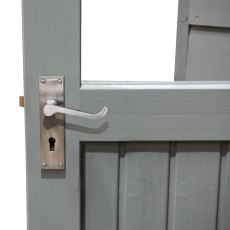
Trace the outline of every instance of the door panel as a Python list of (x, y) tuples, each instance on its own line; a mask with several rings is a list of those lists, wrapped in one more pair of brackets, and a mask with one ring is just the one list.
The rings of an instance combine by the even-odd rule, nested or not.
[(82, 152), (82, 180), (82, 195), (84, 211), (85, 215), (82, 218), (82, 224), (86, 227), (83, 229), (92, 230), (117, 230), (117, 213), (118, 205), (117, 201), (118, 195), (118, 172), (119, 164), (118, 160), (119, 154), (119, 147), (118, 143), (88, 143), (84, 145)]
[(224, 27), (229, 28), (230, 26), (230, 13), (229, 15), (230, 9), (230, 2), (225, 0), (207, 0), (209, 1), (203, 0), (190, 0), (189, 19), (189, 23), (193, 25), (213, 26), (214, 27)]
[(175, 72), (175, 80), (201, 81), (210, 80), (208, 81), (214, 80), (218, 81), (223, 80), (230, 80), (228, 73), (229, 68), (228, 64), (230, 57), (229, 47), (230, 11), (230, 2), (225, 0), (180, 0), (179, 4), (177, 38), (177, 42)]
[(229, 219), (230, 213), (230, 209), (229, 211), (230, 203), (230, 143), (223, 143), (222, 148), (221, 170), (220, 187), (220, 192), (219, 207), (218, 226), (218, 230), (226, 230), (230, 229), (230, 217)]
[(83, 224), (81, 229), (106, 229), (137, 230), (141, 229), (146, 230), (150, 229), (163, 230), (169, 229), (172, 230), (201, 230), (205, 229), (209, 230), (216, 229), (217, 220), (219, 220), (220, 229), (228, 229), (229, 224), (227, 216), (228, 212), (229, 169), (228, 164), (228, 155), (225, 142), (100, 142), (96, 143), (83, 143), (82, 146), (82, 192), (81, 196), (83, 200), (81, 208)]
[(141, 143), (135, 142), (127, 143), (124, 146), (123, 152), (120, 159), (120, 189), (119, 210), (119, 229), (123, 230), (144, 229), (142, 230), (153, 229), (165, 229), (167, 222), (168, 175), (169, 167), (169, 143), (145, 142)]
[(169, 210), (169, 230), (199, 230), (206, 229), (212, 230), (216, 229), (218, 202), (219, 176), (220, 166), (220, 155), (221, 147), (220, 143), (184, 142), (186, 143), (177, 143), (175, 154), (171, 159), (170, 183)]
[(228, 74), (230, 70), (229, 62), (230, 56), (230, 29), (226, 29), (205, 27), (196, 27), (192, 26), (190, 29), (189, 39), (188, 54), (187, 61), (186, 80), (200, 80), (202, 75), (202, 80), (228, 80), (229, 77)]

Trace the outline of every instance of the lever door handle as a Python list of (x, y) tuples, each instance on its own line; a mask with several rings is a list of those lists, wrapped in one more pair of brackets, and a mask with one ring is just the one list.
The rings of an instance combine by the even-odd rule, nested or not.
[(43, 109), (43, 111), (45, 116), (51, 116), (57, 113), (61, 113), (71, 115), (85, 118), (90, 119), (99, 119), (105, 117), (108, 112), (108, 108), (105, 106), (99, 113), (95, 114), (88, 113), (80, 111), (67, 108), (59, 106), (58, 105), (57, 101), (53, 100), (47, 100), (46, 104)]

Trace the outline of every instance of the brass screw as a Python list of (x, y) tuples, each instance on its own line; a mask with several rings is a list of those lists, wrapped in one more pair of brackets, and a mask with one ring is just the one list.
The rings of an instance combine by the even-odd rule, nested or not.
[(59, 163), (58, 166), (58, 167), (63, 168), (64, 164), (63, 163)]

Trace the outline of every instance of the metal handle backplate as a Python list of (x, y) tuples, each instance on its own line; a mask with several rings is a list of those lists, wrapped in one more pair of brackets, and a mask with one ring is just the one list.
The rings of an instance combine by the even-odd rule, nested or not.
[(39, 77), (39, 97), (40, 119), (40, 147), (41, 169), (45, 170), (48, 169), (63, 169), (66, 167), (65, 162), (65, 114), (84, 118), (89, 119), (100, 119), (104, 117), (108, 112), (108, 108), (105, 106), (99, 113), (93, 114), (72, 109), (63, 107), (64, 103), (64, 79), (63, 75), (58, 77)]
[(41, 169), (45, 170), (49, 169), (61, 170), (65, 168), (65, 118), (64, 114), (56, 114), (58, 115), (48, 117), (44, 115), (43, 109), (48, 99), (56, 99), (64, 103), (64, 77), (60, 76), (61, 77), (39, 77), (39, 99), (40, 121), (40, 157), (41, 161), (40, 164)]

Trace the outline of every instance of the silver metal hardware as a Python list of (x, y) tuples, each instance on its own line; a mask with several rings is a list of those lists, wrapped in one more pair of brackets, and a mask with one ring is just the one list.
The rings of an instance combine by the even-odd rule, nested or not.
[(43, 84), (45, 84), (45, 79), (40, 79), (40, 83)]
[(57, 80), (58, 84), (62, 84), (62, 79), (59, 79)]
[(39, 77), (39, 93), (40, 119), (40, 145), (41, 165), (41, 169), (58, 169), (60, 170), (65, 168), (65, 140), (64, 136), (65, 124), (65, 114), (76, 116), (89, 119), (100, 119), (104, 117), (108, 112), (108, 108), (105, 106), (99, 113), (93, 114), (63, 107), (64, 105), (64, 77)]
[(40, 84), (39, 85), (39, 96), (40, 118), (40, 148), (41, 168), (42, 170), (54, 169), (63, 170), (65, 167), (65, 153), (64, 149), (65, 143), (64, 128), (65, 122), (64, 118), (65, 118), (64, 114), (59, 113), (54, 116), (49, 117), (44, 115), (43, 109), (47, 102), (47, 100), (54, 100), (58, 102), (58, 104), (64, 104), (64, 77), (40, 77), (39, 80)]
[(42, 164), (42, 168), (46, 168), (47, 166), (47, 164), (43, 162)]
[(49, 117), (57, 113), (59, 113), (71, 115), (85, 118), (90, 119), (100, 119), (104, 117), (108, 112), (108, 108), (105, 106), (99, 113), (95, 114), (88, 113), (80, 111), (67, 108), (59, 106), (57, 101), (53, 100), (47, 100), (46, 104), (44, 107), (43, 111), (45, 116)]

